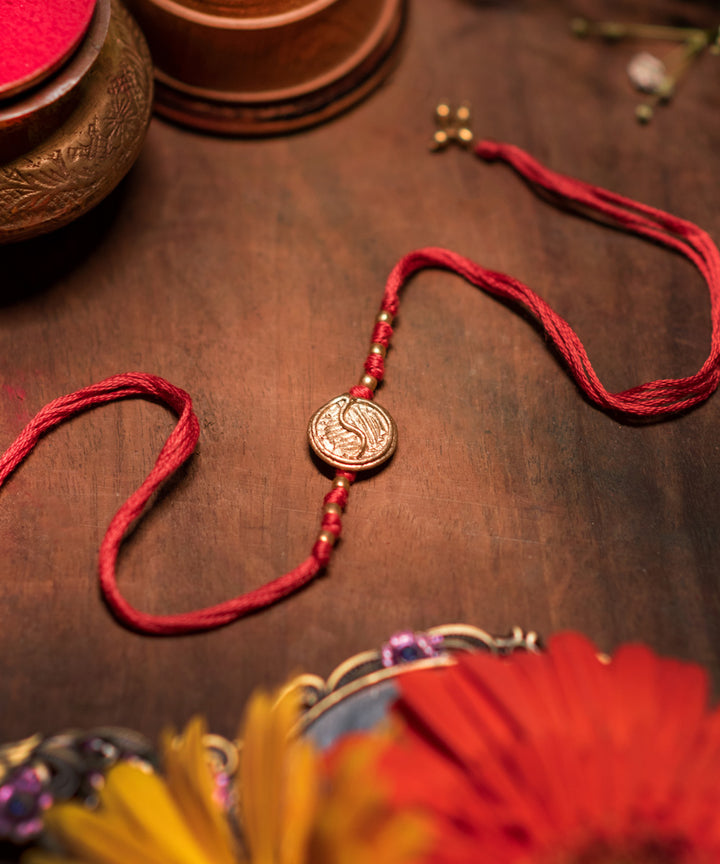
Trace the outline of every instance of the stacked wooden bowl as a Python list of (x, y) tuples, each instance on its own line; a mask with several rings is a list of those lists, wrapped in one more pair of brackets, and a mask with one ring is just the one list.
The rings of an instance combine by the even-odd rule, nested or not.
[(129, 0), (129, 5), (147, 37), (155, 65), (156, 85), (156, 111), (170, 119), (209, 131), (232, 134), (263, 134), (291, 131), (329, 118), (363, 98), (381, 81), (391, 67), (403, 21), (404, 0)]

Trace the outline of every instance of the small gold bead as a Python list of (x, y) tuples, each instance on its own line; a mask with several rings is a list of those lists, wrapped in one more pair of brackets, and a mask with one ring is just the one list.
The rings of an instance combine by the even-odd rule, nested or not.
[(473, 134), (471, 130), (467, 127), (463, 127), (458, 130), (457, 135), (460, 140), (464, 143), (470, 143), (473, 138)]
[(369, 354), (377, 355), (383, 358), (386, 356), (386, 347), (380, 343), (373, 343), (370, 345)]
[(443, 130), (437, 130), (433, 136), (433, 140), (436, 145), (442, 146), (448, 142), (448, 134)]
[(366, 387), (373, 391), (377, 388), (378, 383), (377, 379), (373, 376), (368, 374), (364, 374), (360, 380), (360, 385)]
[(451, 112), (450, 104), (444, 102), (437, 105), (436, 110), (436, 117), (439, 119), (445, 119), (449, 117)]
[(455, 116), (456, 120), (460, 123), (466, 123), (470, 118), (470, 109), (468, 105), (461, 105), (457, 110)]
[(324, 506), (323, 512), (326, 514), (331, 514), (335, 515), (339, 517), (342, 516), (343, 511), (340, 505), (334, 502), (330, 502)]
[(585, 18), (577, 17), (570, 22), (571, 32), (578, 37), (584, 37), (590, 34), (590, 24)]
[(376, 320), (379, 323), (385, 323), (389, 325), (392, 325), (394, 317), (393, 314), (385, 310), (381, 310), (379, 314), (377, 315)]
[(652, 119), (654, 111), (651, 105), (647, 104), (641, 104), (636, 107), (635, 112), (636, 119), (643, 124), (649, 123)]
[(334, 488), (341, 488), (345, 490), (345, 491), (349, 491), (350, 487), (350, 483), (346, 477), (342, 476), (339, 476), (334, 479), (333, 484)]
[(327, 543), (332, 546), (333, 546), (336, 540), (335, 536), (332, 532), (328, 531), (321, 531), (317, 537), (317, 541)]

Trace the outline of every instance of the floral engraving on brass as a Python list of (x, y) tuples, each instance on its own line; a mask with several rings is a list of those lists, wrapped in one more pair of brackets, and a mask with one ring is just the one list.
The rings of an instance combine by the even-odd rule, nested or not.
[(311, 447), (320, 458), (334, 467), (351, 471), (370, 469), (381, 464), (391, 457), (397, 446), (397, 427), (389, 412), (371, 401), (344, 394), (330, 401), (314, 414), (308, 425), (308, 436)]
[(153, 92), (152, 63), (146, 43), (136, 23), (118, 0), (112, 0), (112, 10), (107, 37), (94, 64), (73, 91), (73, 98), (78, 98), (78, 104), (64, 123), (52, 131), (31, 150), (21, 154), (0, 166), (0, 243), (24, 239), (60, 227), (87, 211), (107, 195), (127, 173), (139, 154), (150, 119)]

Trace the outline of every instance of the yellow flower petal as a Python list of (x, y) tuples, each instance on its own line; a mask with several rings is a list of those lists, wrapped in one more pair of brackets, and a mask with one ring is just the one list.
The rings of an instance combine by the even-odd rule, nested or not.
[(311, 857), (313, 864), (405, 864), (421, 859), (421, 853), (428, 848), (431, 838), (429, 825), (418, 814), (394, 811), (379, 774), (376, 762), (389, 739), (380, 735), (359, 736), (336, 757), (330, 769), (328, 779), (329, 787), (321, 798), (313, 839)]
[(164, 769), (168, 787), (187, 826), (206, 855), (216, 864), (235, 864), (235, 845), (227, 818), (214, 798), (215, 784), (203, 740), (207, 730), (203, 719), (198, 717), (190, 721), (183, 736), (177, 738), (170, 730), (163, 735), (162, 747), (164, 756)]
[(286, 786), (283, 798), (282, 828), (280, 834), (280, 853), (279, 857), (281, 864), (305, 864), (308, 860), (308, 850), (311, 832), (318, 804), (319, 787), (318, 772), (318, 757), (314, 747), (309, 741), (298, 740), (291, 743), (286, 756)]
[(112, 820), (101, 819), (98, 813), (87, 810), (84, 806), (77, 804), (61, 804), (52, 808), (46, 816), (46, 828), (50, 834), (56, 838), (70, 857), (99, 864), (119, 864), (130, 861), (146, 864), (160, 864), (163, 854), (150, 844), (142, 844), (135, 833), (117, 817)]
[[(251, 698), (247, 713), (238, 792), (250, 864), (411, 864), (427, 835), (414, 816), (394, 813), (378, 781), (377, 758), (387, 741), (379, 736), (360, 737), (321, 773), (321, 759), (310, 742), (293, 735), (300, 711), (300, 692), (290, 690), (276, 700), (264, 693)], [(241, 864), (225, 814), (214, 799), (215, 782), (203, 742), (206, 733), (203, 721), (195, 718), (180, 738), (169, 732), (164, 734), (165, 778), (130, 763), (121, 763), (109, 772), (97, 811), (78, 804), (55, 805), (46, 815), (48, 831), (64, 846), (64, 858), (37, 852), (23, 864)]]
[(260, 692), (251, 697), (244, 726), (239, 791), (243, 828), (253, 864), (278, 864), (283, 831), (286, 827), (283, 813), (287, 784), (287, 754), (297, 742), (289, 740), (299, 714), (300, 694), (292, 689), (275, 701), (268, 694)]
[(215, 864), (214, 860), (198, 843), (185, 822), (164, 781), (155, 774), (149, 773), (132, 764), (120, 763), (109, 772), (106, 784), (101, 794), (100, 808), (93, 812), (78, 804), (60, 804), (50, 809), (46, 815), (46, 825), (50, 833), (56, 835), (70, 855), (92, 864)]
[(65, 858), (58, 856), (44, 850), (33, 848), (32, 847), (22, 854), (21, 859), (22, 864), (84, 864), (76, 859)]
[(274, 790), (274, 780), (268, 769), (268, 726), (271, 714), (272, 703), (269, 695), (263, 692), (258, 692), (252, 696), (246, 710), (246, 716), (241, 757), (238, 796), (245, 839), (250, 850), (253, 861), (271, 861), (273, 848), (273, 828), (272, 815), (268, 813), (268, 800)]

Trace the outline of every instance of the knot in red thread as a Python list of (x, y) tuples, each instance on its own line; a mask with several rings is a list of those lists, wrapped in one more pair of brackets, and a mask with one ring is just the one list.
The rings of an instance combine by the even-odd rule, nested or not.
[(337, 504), (342, 508), (344, 508), (347, 502), (349, 496), (347, 491), (341, 488), (335, 488), (326, 494), (323, 500), (324, 504), (332, 503)]
[(476, 145), (475, 154), (479, 157), (487, 161), (493, 161), (500, 157), (501, 150), (501, 146), (496, 142), (489, 140), (483, 140)]
[(385, 322), (379, 322), (374, 326), (371, 342), (381, 344), (388, 348), (393, 332), (393, 330), (391, 326)]
[(312, 555), (317, 561), (320, 567), (326, 567), (331, 557), (333, 546), (328, 542), (324, 540), (318, 540), (313, 547), (312, 551)]
[(369, 388), (362, 385), (356, 385), (349, 389), (349, 395), (354, 398), (363, 398), (368, 400), (372, 400), (374, 395), (373, 391)]
[(321, 529), (329, 531), (334, 534), (337, 539), (340, 535), (342, 530), (342, 523), (340, 518), (337, 514), (331, 513), (325, 513), (321, 523)]
[(374, 354), (369, 354), (366, 359), (364, 364), (364, 368), (366, 372), (376, 378), (379, 382), (383, 380), (384, 374), (384, 360), (380, 355)]

